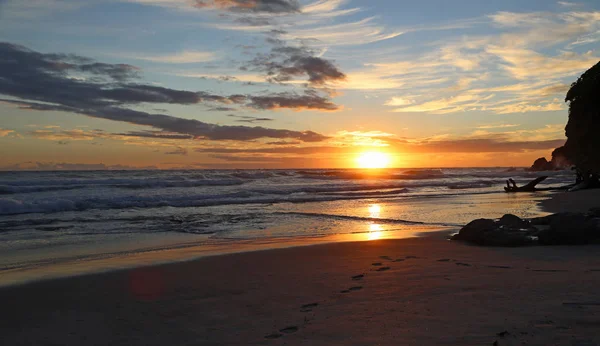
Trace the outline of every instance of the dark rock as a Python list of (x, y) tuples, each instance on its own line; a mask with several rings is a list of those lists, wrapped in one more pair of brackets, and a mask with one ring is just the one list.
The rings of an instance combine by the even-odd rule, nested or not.
[(600, 228), (599, 219), (587, 217), (585, 214), (577, 213), (560, 213), (554, 215), (551, 219), (548, 229), (539, 232), (538, 236), (540, 244), (547, 245), (573, 245), (594, 243), (600, 241)]
[(483, 244), (486, 233), (494, 231), (497, 227), (495, 221), (490, 219), (478, 219), (472, 221), (465, 226), (456, 234), (452, 238), (452, 240), (461, 240), (477, 244)]
[(451, 239), (465, 241), (473, 244), (487, 246), (503, 246), (508, 247), (532, 245), (536, 243), (543, 245), (570, 245), (600, 243), (600, 209), (591, 209), (588, 213), (560, 213), (531, 219), (531, 221), (524, 220), (514, 215), (508, 214), (497, 220), (485, 219), (474, 220), (462, 228), (457, 234), (453, 235)]
[(498, 220), (498, 221), (501, 226), (512, 228), (523, 229), (527, 229), (531, 227), (531, 225), (529, 221), (520, 218), (512, 214), (507, 214), (503, 216)]
[(547, 171), (552, 170), (555, 168), (554, 167), (546, 158), (542, 157), (536, 160), (530, 168), (531, 171)]
[(563, 212), (565, 213), (558, 213), (549, 215), (542, 217), (532, 218), (530, 221), (532, 225), (537, 226), (548, 226), (552, 223), (562, 218), (571, 216), (582, 215), (579, 213)]
[(572, 167), (572, 163), (567, 159), (564, 146), (562, 147), (556, 148), (552, 153), (552, 158), (550, 162), (554, 168), (555, 169), (568, 169)]
[(590, 218), (600, 218), (600, 208), (591, 208), (586, 214), (587, 217)]
[(460, 240), (479, 245), (490, 246), (503, 246), (508, 247), (532, 245), (535, 240), (534, 236), (537, 234), (538, 230), (530, 225), (528, 221), (519, 218), (513, 215), (507, 214), (497, 221), (489, 219), (479, 219), (471, 222), (465, 226), (456, 234), (451, 238), (454, 240)]

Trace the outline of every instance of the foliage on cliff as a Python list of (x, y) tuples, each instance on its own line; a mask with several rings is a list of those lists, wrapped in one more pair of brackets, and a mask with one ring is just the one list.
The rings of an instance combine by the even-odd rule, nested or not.
[(573, 163), (579, 172), (586, 178), (592, 175), (600, 175), (600, 62), (580, 76), (578, 80), (572, 84), (566, 96), (565, 102), (569, 102), (569, 119), (565, 129), (566, 131), (567, 141), (564, 147), (559, 149), (566, 159)]

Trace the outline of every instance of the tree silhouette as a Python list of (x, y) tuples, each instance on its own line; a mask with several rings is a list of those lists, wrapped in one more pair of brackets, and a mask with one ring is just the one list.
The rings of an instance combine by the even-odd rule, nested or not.
[(578, 80), (572, 84), (566, 96), (565, 102), (569, 102), (569, 119), (565, 129), (567, 138), (568, 138), (563, 148), (559, 148), (560, 154), (564, 155), (573, 164), (586, 181), (591, 178), (596, 179), (600, 173), (600, 62), (580, 76)]

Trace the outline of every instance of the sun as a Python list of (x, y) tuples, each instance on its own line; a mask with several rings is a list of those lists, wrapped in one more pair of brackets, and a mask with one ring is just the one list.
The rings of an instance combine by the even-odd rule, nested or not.
[(372, 169), (385, 168), (389, 166), (391, 159), (389, 155), (385, 153), (379, 152), (364, 152), (359, 155), (356, 160), (358, 168)]

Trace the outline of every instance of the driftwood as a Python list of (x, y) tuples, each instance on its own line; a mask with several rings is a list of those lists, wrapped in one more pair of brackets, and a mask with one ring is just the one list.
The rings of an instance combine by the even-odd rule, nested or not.
[(542, 176), (537, 178), (525, 185), (520, 187), (517, 186), (515, 182), (512, 178), (506, 181), (507, 186), (505, 187), (504, 188), (505, 192), (509, 193), (522, 192), (533, 192), (543, 190), (548, 190), (546, 189), (538, 189), (537, 190), (536, 185), (548, 178), (548, 176)]
[(594, 180), (578, 181), (578, 183), (557, 187), (537, 188), (536, 185), (544, 181), (549, 176), (541, 176), (526, 184), (519, 187), (512, 178), (508, 179), (504, 188), (505, 192), (509, 193), (524, 192), (551, 191), (556, 191), (560, 190), (567, 191), (575, 191), (585, 189), (589, 189), (600, 188), (600, 182)]

